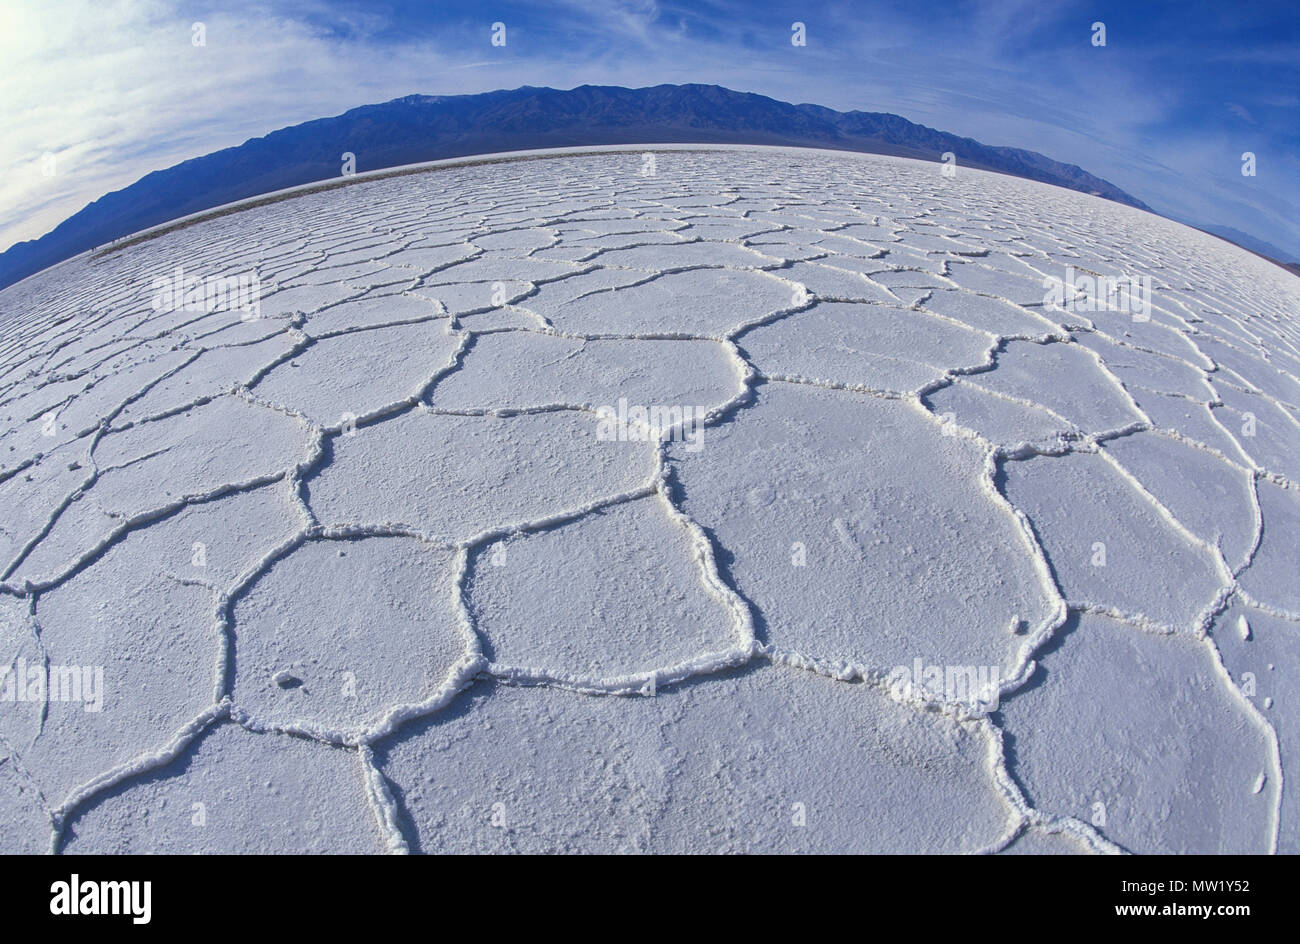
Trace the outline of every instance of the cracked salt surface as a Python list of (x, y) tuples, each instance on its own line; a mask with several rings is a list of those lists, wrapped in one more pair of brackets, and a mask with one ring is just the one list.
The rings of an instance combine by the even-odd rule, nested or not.
[[(929, 163), (831, 152), (666, 148), (647, 178), (636, 150), (437, 168), (243, 209), (61, 265), (0, 293), (0, 793), (5, 851), (895, 851), (1027, 853), (1297, 851), (1295, 676), (1299, 668), (1300, 282), (1259, 259), (1195, 230), (1080, 194), (971, 170), (947, 180)], [(1041, 282), (1069, 267), (1089, 276), (1150, 275), (1150, 319), (1052, 304)], [(179, 267), (197, 278), (258, 273), (260, 318), (228, 310), (155, 310), (153, 285)], [(928, 668), (993, 672), (980, 697), (907, 675)], [(603, 425), (621, 401), (643, 411), (612, 437)], [(648, 408), (679, 408), (678, 421), (647, 425)]]

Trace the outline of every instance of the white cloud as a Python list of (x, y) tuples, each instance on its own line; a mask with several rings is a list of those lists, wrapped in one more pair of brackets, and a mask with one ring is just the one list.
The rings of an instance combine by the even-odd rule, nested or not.
[[(381, 46), (363, 39), (342, 43), (305, 22), (274, 16), (260, 9), (205, 15), (206, 47), (192, 45), (191, 21), (168, 2), (103, 3), (32, 0), (5, 7), (0, 28), (0, 57), (13, 65), (0, 73), (0, 99), (5, 136), (0, 137), (0, 246), (39, 236), (101, 194), (128, 185), (146, 173), (296, 123), (435, 85), (443, 92), (467, 81), (448, 77), (458, 64), (425, 41)], [(41, 157), (49, 151), (57, 156), (57, 175), (41, 176)]]

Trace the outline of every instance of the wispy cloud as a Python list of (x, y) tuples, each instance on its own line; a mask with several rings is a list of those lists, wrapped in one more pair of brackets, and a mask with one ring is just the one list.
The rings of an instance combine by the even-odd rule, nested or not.
[(1227, 107), (1231, 112), (1246, 121), (1252, 124), (1256, 124), (1256, 121), (1247, 109), (1239, 104), (1229, 102)]

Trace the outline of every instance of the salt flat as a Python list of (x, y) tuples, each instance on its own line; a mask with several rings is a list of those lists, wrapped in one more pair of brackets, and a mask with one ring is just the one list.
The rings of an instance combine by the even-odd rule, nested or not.
[[(445, 166), (249, 206), (68, 262), (0, 292), (0, 804), (4, 851), (135, 852), (1299, 852), (1296, 670), (1300, 640), (1300, 280), (1214, 237), (1115, 203), (1010, 177), (886, 157), (763, 148), (660, 149), (651, 174), (637, 149)], [(1086, 278), (1146, 278), (1149, 305), (1141, 312), (1047, 291), (1069, 268)], [(165, 285), (201, 285), (200, 297), (156, 304)]]

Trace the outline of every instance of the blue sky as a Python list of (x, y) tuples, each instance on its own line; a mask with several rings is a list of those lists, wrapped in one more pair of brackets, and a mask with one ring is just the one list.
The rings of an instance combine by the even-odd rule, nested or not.
[[(623, 0), (596, 2), (231, 2), (214, 6), (165, 0), (4, 0), (0, 13), (0, 248), (41, 235), (89, 202), (152, 171), (299, 122), (412, 93), (454, 94), (530, 85), (708, 83), (846, 110), (885, 111), (982, 141), (1037, 150), (1106, 178), (1168, 216), (1237, 228), (1300, 257), (1300, 4), (1289, 2), (1152, 3), (991, 0), (938, 4), (919, 2), (742, 2)], [(789, 41), (792, 21), (806, 23), (808, 45), (797, 49)], [(506, 23), (507, 46), (490, 45), (492, 22)], [(1256, 154), (1256, 177), (1240, 174), (1245, 151)], [(206, 24), (206, 47), (191, 44), (193, 23)], [(1106, 47), (1092, 45), (1092, 23), (1106, 26)]]

